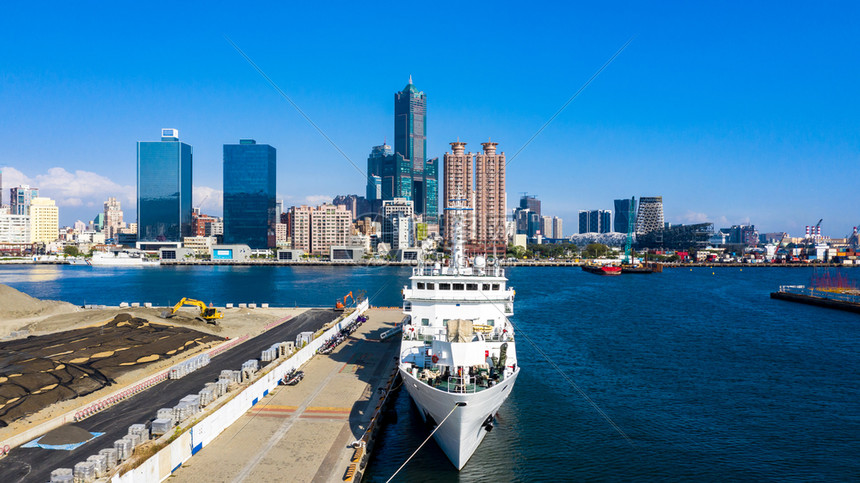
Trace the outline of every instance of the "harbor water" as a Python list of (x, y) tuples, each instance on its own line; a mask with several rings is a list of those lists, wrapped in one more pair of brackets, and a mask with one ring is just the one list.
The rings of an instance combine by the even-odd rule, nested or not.
[[(497, 425), (459, 474), (433, 442), (428, 443), (398, 476), (397, 481), (499, 481), (658, 480), (662, 481), (787, 480), (856, 481), (860, 472), (860, 319), (857, 314), (770, 299), (768, 295), (782, 285), (808, 283), (813, 269), (767, 268), (668, 269), (663, 274), (598, 277), (574, 268), (509, 268), (507, 272), (516, 292), (517, 353), (522, 372), (512, 393), (498, 415)], [(364, 290), (376, 306), (397, 306), (411, 270), (404, 267), (266, 267), (218, 266), (139, 268), (98, 268), (75, 266), (0, 266), (0, 281), (39, 298), (62, 299), (79, 305), (145, 301), (164, 306), (186, 296), (221, 305), (228, 303), (268, 303), (281, 306), (330, 306), (347, 292)], [(428, 434), (404, 390), (395, 400), (396, 413), (382, 433), (366, 475), (367, 481), (386, 481)], [(843, 272), (856, 281), (860, 269)]]

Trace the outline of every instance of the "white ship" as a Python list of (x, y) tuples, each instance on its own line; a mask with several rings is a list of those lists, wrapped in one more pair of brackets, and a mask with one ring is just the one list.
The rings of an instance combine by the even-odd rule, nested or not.
[(424, 419), (434, 430), (433, 437), (458, 470), (463, 468), (493, 425), (495, 415), (511, 392), (520, 370), (517, 364), (513, 327), (507, 318), (513, 315), (514, 290), (506, 287), (507, 280), (497, 262), (491, 267), (482, 255), (467, 260), (461, 233), (462, 217), (457, 215), (454, 224), (454, 244), (450, 263), (446, 266), (437, 263), (431, 267), (423, 264), (413, 269), (410, 287), (404, 287), (404, 313), (411, 317), (410, 323), (403, 325), (399, 369), (406, 388)]
[(145, 267), (154, 266), (160, 266), (159, 260), (150, 260), (146, 259), (145, 254), (141, 252), (118, 251), (120, 252), (94, 252), (92, 257), (89, 261), (90, 265), (94, 266), (141, 266)]

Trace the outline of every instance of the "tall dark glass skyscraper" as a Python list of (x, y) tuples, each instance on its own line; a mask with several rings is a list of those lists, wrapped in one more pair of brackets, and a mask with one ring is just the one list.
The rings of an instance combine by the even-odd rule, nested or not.
[[(415, 87), (410, 76), (409, 83), (402, 91), (395, 93), (395, 135), (394, 150), (395, 158), (398, 154), (410, 163), (411, 171), (411, 186), (408, 190), (410, 199), (414, 201), (415, 213), (424, 215), (425, 221), (433, 224), (438, 223), (438, 159), (427, 161), (426, 156), (426, 95)], [(385, 191), (385, 182), (383, 178), (383, 191)], [(401, 188), (401, 192), (406, 193), (406, 189)]]
[(250, 247), (261, 249), (275, 246), (276, 202), (276, 148), (266, 144), (258, 144), (253, 140), (240, 140), (240, 144), (224, 144), (223, 149), (223, 192), (224, 226), (223, 241), (227, 244), (246, 244)]
[(161, 142), (137, 142), (137, 192), (138, 242), (181, 242), (183, 236), (190, 236), (192, 205), (192, 146), (179, 142), (177, 129), (162, 129)]
[(635, 198), (633, 199), (626, 199), (614, 200), (615, 213), (614, 224), (614, 231), (620, 233), (627, 233), (629, 228), (635, 223)]

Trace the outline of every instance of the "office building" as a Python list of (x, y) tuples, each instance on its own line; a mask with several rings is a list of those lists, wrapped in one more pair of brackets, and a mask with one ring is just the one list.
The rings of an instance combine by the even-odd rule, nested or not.
[(389, 145), (384, 144), (373, 147), (367, 163), (367, 176), (366, 199), (370, 201), (375, 210), (380, 206), (377, 201), (399, 198), (413, 199), (412, 162), (399, 153), (394, 153)]
[(223, 219), (224, 225), (223, 244), (245, 244), (254, 249), (261, 249), (275, 246), (276, 203), (276, 149), (268, 144), (258, 144), (252, 139), (241, 139), (238, 144), (224, 144), (223, 149)]
[(59, 235), (58, 212), (58, 208), (53, 199), (42, 197), (37, 197), (30, 200), (29, 214), (30, 218), (31, 243), (49, 243), (57, 240)]
[(105, 224), (105, 217), (103, 211), (102, 213), (98, 213), (91, 223), (94, 231), (101, 232), (104, 230)]
[(541, 216), (541, 225), (540, 234), (545, 238), (553, 238), (552, 217), (548, 216)]
[(530, 195), (524, 194), (521, 198), (519, 207), (522, 209), (527, 209), (538, 214), (538, 216), (541, 216), (541, 201), (534, 195)]
[(374, 146), (367, 160), (367, 177), (366, 198), (368, 201), (383, 200), (382, 178), (386, 163), (393, 163), (393, 152), (391, 146), (384, 144), (378, 146)]
[(332, 204), (339, 206), (343, 206), (351, 213), (352, 221), (365, 216), (371, 215), (373, 210), (369, 201), (364, 197), (352, 194), (353, 195), (338, 195), (333, 199)]
[[(396, 199), (383, 201), (382, 208), (382, 213), (383, 217), (382, 224), (382, 242), (387, 243), (393, 247), (395, 234), (395, 229), (394, 220), (395, 216), (412, 218), (414, 214), (414, 204), (412, 200), (408, 200), (404, 198), (396, 198)], [(401, 225), (405, 222), (400, 222)]]
[(498, 143), (486, 142), (483, 145), (483, 153), (475, 155), (475, 243), (472, 252), (491, 253), (495, 252), (504, 254), (506, 249), (505, 228), (506, 195), (505, 190), (505, 154), (496, 152)]
[[(395, 157), (399, 154), (410, 166), (411, 187), (408, 196), (403, 186), (399, 193), (386, 200), (402, 196), (415, 202), (415, 213), (422, 215), (426, 224), (438, 224), (438, 158), (428, 160), (426, 154), (426, 95), (415, 87), (410, 76), (409, 83), (402, 91), (395, 93), (395, 132), (394, 153)], [(383, 178), (383, 192), (385, 182)]]
[(620, 233), (627, 233), (629, 228), (633, 227), (635, 219), (635, 198), (630, 199), (624, 199), (614, 200), (615, 215), (614, 220), (614, 231)]
[(10, 188), (10, 213), (20, 215), (28, 215), (31, 200), (39, 196), (39, 188), (32, 188), (28, 185), (21, 185), (21, 186)]
[(592, 210), (588, 211), (582, 210), (579, 213), (579, 233), (609, 233), (611, 230), (611, 210)]
[(392, 214), (388, 220), (391, 228), (390, 239), (390, 248), (393, 250), (400, 250), (415, 246), (415, 229), (413, 217), (399, 212)]
[(563, 239), (563, 221), (561, 218), (553, 216), (552, 221), (552, 227), (553, 225), (552, 238), (555, 239)]
[(161, 142), (137, 142), (137, 188), (138, 246), (156, 247), (166, 242), (175, 246), (181, 242), (182, 238), (191, 234), (192, 195), (192, 147), (179, 141), (177, 129), (162, 129)]
[(662, 196), (658, 197), (641, 197), (639, 201), (639, 207), (636, 216), (636, 224), (635, 231), (637, 235), (643, 235), (654, 231), (658, 231), (664, 229), (664, 218), (663, 213)]
[(121, 208), (121, 203), (114, 197), (109, 197), (107, 201), (104, 202), (104, 231), (107, 239), (116, 239), (118, 233), (125, 225), (123, 221), (123, 212)]

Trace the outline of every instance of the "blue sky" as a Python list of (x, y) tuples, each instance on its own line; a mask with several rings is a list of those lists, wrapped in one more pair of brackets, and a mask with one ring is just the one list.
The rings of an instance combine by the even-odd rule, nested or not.
[(857, 40), (858, 5), (850, 2), (753, 2), (689, 4), (499, 2), (468, 5), (457, 2), (370, 4), (350, 2), (312, 6), (310, 2), (258, 5), (216, 2), (151, 4), (67, 2), (30, 7), (21, 2), (5, 6), (0, 23), (0, 159), (5, 185), (27, 180), (61, 203), (61, 224), (92, 218), (108, 195), (122, 199), (127, 220), (134, 220), (135, 141), (158, 139), (161, 127), (179, 128), (181, 139), (194, 146), (194, 182), (199, 200), (212, 191), (202, 210), (220, 213), (222, 145), (250, 137), (278, 148), (278, 192), (288, 205), (319, 201), (338, 194), (364, 193), (364, 178), (234, 51), (224, 36), (236, 42), (363, 170), (371, 147), (393, 137), (393, 95), (412, 76), (417, 87), (428, 94), (428, 155), (440, 157), (459, 136), (475, 152), (489, 136), (510, 156), (632, 35), (633, 43), (580, 96), (507, 167), (508, 207), (514, 207), (521, 191), (539, 196), (545, 213), (565, 218), (565, 233), (573, 233), (578, 209), (612, 209), (613, 198), (663, 195), (667, 222), (714, 221), (718, 227), (750, 221), (762, 231), (786, 230), (795, 235), (821, 218), (824, 235), (842, 237), (860, 222), (857, 193), (860, 170), (860, 44)]

